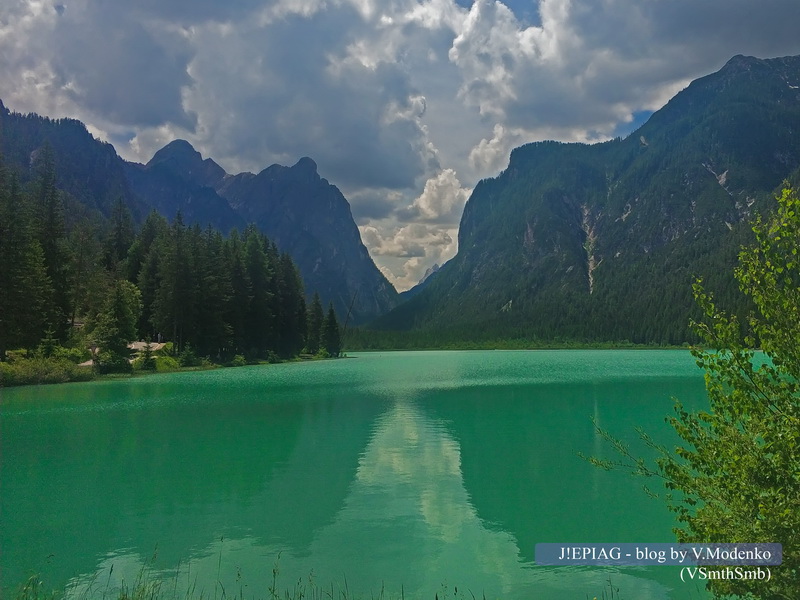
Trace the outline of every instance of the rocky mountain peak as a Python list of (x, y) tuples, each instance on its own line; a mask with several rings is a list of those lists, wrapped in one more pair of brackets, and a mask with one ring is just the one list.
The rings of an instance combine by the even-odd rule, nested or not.
[(226, 175), (224, 169), (211, 159), (203, 159), (201, 154), (186, 140), (178, 139), (171, 142), (155, 153), (151, 160), (146, 165), (146, 169), (162, 168), (167, 170), (187, 181), (194, 182), (204, 186), (213, 187)]
[(301, 157), (293, 167), (291, 167), (292, 174), (303, 180), (310, 181), (319, 179), (316, 162), (309, 157)]
[(421, 279), (419, 280), (418, 285), (424, 283), (430, 276), (439, 271), (440, 267), (439, 263), (435, 263), (435, 264), (427, 269), (424, 273)]
[(155, 153), (151, 159), (147, 164), (148, 167), (170, 161), (179, 161), (183, 163), (202, 162), (202, 158), (200, 154), (188, 141), (181, 139), (176, 139), (166, 145)]
[(739, 69), (737, 70), (747, 69), (758, 63), (763, 62), (756, 58), (751, 56), (740, 55), (736, 55), (729, 60), (723, 68), (724, 69)]

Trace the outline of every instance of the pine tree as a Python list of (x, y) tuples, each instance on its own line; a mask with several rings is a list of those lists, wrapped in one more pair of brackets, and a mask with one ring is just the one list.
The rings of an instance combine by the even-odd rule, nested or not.
[(247, 350), (246, 344), (247, 316), (252, 298), (251, 285), (244, 259), (244, 246), (237, 230), (233, 230), (224, 245), (224, 260), (225, 268), (230, 278), (230, 296), (224, 307), (225, 320), (231, 331), (231, 343), (230, 354), (244, 354)]
[(191, 341), (200, 356), (221, 356), (225, 347), (229, 345), (231, 329), (225, 318), (225, 307), (232, 293), (231, 288), (230, 276), (225, 268), (223, 253), (223, 242), (221, 234), (209, 228), (193, 242), (197, 243), (195, 260), (196, 278), (199, 283), (196, 322)]
[(273, 308), (274, 286), (274, 271), (269, 261), (262, 236), (252, 226), (246, 231), (245, 248), (245, 265), (250, 284), (251, 299), (246, 319), (245, 341), (247, 351), (261, 358), (266, 358), (270, 349), (274, 349), (275, 315)]
[(329, 306), (329, 309), (323, 325), (323, 345), (328, 354), (333, 357), (339, 356), (341, 349), (341, 335), (339, 325), (332, 301)]
[(160, 287), (160, 275), (161, 271), (160, 262), (160, 248), (166, 246), (167, 240), (163, 239), (153, 244), (142, 263), (137, 280), (137, 284), (142, 294), (143, 307), (138, 324), (139, 337), (150, 337), (159, 341), (158, 337), (161, 332), (153, 312), (156, 305), (156, 300)]
[(296, 356), (304, 347), (306, 335), (306, 308), (302, 282), (298, 270), (287, 253), (280, 256), (278, 273), (280, 322), (279, 323), (279, 335), (280, 341), (279, 354), (284, 357)]
[(141, 295), (137, 287), (126, 280), (115, 280), (110, 290), (103, 310), (98, 317), (94, 333), (95, 342), (102, 350), (107, 351), (119, 356), (128, 356), (128, 344), (136, 338), (137, 330), (136, 326), (141, 308)]
[(42, 249), (35, 234), (30, 212), (14, 177), (9, 175), (0, 164), (0, 360), (5, 360), (7, 350), (16, 347), (34, 347), (42, 337), (45, 327), (43, 309), (50, 296), (50, 282), (46, 271)]
[(168, 228), (168, 224), (165, 218), (154, 211), (148, 214), (148, 215), (137, 236), (129, 246), (125, 258), (126, 265), (127, 279), (132, 282), (137, 282), (143, 265), (151, 248), (157, 239), (163, 239)]
[(160, 256), (167, 253), (169, 237), (169, 226), (165, 218), (153, 211), (147, 217), (134, 243), (130, 246), (126, 260), (127, 274), (128, 280), (136, 283), (141, 292), (143, 307), (138, 325), (139, 338), (157, 339), (160, 331), (156, 326), (153, 316), (153, 310), (156, 297), (160, 284)]
[(152, 339), (148, 336), (145, 340), (145, 345), (142, 352), (141, 363), (140, 370), (147, 370), (152, 371), (157, 369), (156, 361), (153, 355), (152, 344)]
[(59, 339), (64, 339), (72, 312), (71, 305), (71, 288), (68, 270), (70, 262), (67, 253), (66, 233), (64, 219), (64, 210), (62, 198), (56, 186), (56, 174), (52, 150), (49, 145), (45, 145), (41, 153), (39, 182), (35, 202), (35, 219), (37, 236), (43, 252), (44, 262), (52, 292), (47, 299), (44, 307), (45, 319)]
[(134, 237), (133, 220), (129, 209), (120, 195), (115, 203), (112, 211), (110, 229), (105, 241), (104, 248), (107, 269), (113, 272), (119, 271), (121, 263), (126, 259), (129, 250), (134, 241)]
[(69, 317), (70, 326), (74, 327), (78, 318), (97, 311), (97, 297), (91, 291), (97, 289), (104, 274), (101, 258), (101, 250), (95, 229), (88, 220), (81, 220), (75, 224), (68, 238), (69, 254), (71, 261), (69, 269), (70, 279), (70, 301), (71, 313)]
[(95, 344), (100, 347), (100, 358), (99, 367), (102, 371), (129, 372), (131, 368), (128, 359), (130, 355), (128, 343), (136, 338), (136, 328), (141, 308), (141, 295), (135, 285), (123, 279), (118, 279), (113, 284), (110, 290), (103, 310), (97, 317), (97, 322), (94, 328), (93, 336)]
[(324, 314), (319, 294), (315, 291), (307, 317), (308, 325), (306, 341), (306, 348), (308, 353), (315, 354), (319, 351), (321, 343), (322, 327), (324, 319)]
[(186, 333), (193, 323), (194, 313), (196, 309), (197, 292), (191, 255), (187, 238), (188, 234), (179, 211), (170, 229), (163, 255), (159, 257), (158, 285), (152, 307), (152, 321), (157, 330), (170, 338), (178, 351), (182, 351)]

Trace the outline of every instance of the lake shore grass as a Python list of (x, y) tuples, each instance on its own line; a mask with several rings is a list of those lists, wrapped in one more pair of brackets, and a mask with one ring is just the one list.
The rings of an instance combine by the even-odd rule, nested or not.
[[(132, 583), (122, 582), (118, 585), (103, 584), (96, 581), (86, 589), (78, 592), (71, 590), (49, 590), (38, 576), (33, 576), (21, 585), (11, 600), (120, 600), (243, 600), (247, 599), (258, 600), (405, 600), (407, 596), (403, 588), (394, 593), (387, 591), (383, 584), (377, 592), (357, 593), (350, 589), (346, 579), (342, 583), (318, 584), (312, 574), (288, 587), (280, 586), (277, 565), (273, 570), (272, 582), (261, 592), (252, 592), (239, 580), (225, 584), (218, 580), (211, 590), (198, 589), (196, 580), (181, 581), (180, 572), (169, 578), (158, 577), (148, 569), (143, 569)], [(474, 593), (443, 585), (424, 597), (438, 600), (488, 600), (485, 593)]]
[[(143, 568), (132, 583), (121, 582), (118, 586), (104, 585), (97, 582), (77, 594), (68, 589), (62, 591), (48, 590), (38, 576), (32, 576), (20, 586), (11, 600), (120, 600), (253, 600), (406, 600), (421, 599), (436, 600), (500, 600), (502, 596), (487, 596), (485, 592), (475, 592), (444, 584), (422, 596), (406, 594), (402, 585), (397, 592), (388, 592), (383, 584), (377, 592), (357, 593), (350, 589), (346, 580), (337, 584), (320, 585), (314, 579), (312, 574), (288, 587), (281, 587), (278, 576), (279, 570), (276, 563), (272, 571), (272, 581), (262, 593), (254, 593), (238, 580), (225, 585), (218, 580), (211, 591), (198, 589), (196, 580), (188, 579), (185, 583), (180, 582), (180, 572), (167, 579), (158, 577), (147, 568)], [(622, 600), (619, 587), (613, 584), (610, 575), (598, 593), (592, 591), (574, 600)]]
[[(6, 362), (0, 362), (0, 388), (11, 387), (79, 382), (112, 380), (179, 372), (192, 372), (222, 368), (326, 360), (331, 360), (330, 356), (303, 354), (299, 356), (286, 359), (275, 357), (268, 359), (248, 360), (239, 354), (228, 362), (217, 362), (202, 357), (188, 364), (182, 364), (178, 357), (166, 353), (153, 355), (151, 368), (143, 368), (140, 358), (133, 360), (130, 370), (125, 372), (102, 372), (94, 366), (85, 364), (78, 364), (74, 361), (61, 357), (45, 357), (34, 355), (26, 356), (23, 351), (16, 351), (13, 359)], [(343, 355), (335, 358), (347, 358)]]
[[(501, 600), (502, 597), (482, 590), (476, 591), (444, 583), (422, 595), (407, 593), (403, 585), (394, 591), (388, 590), (382, 581), (378, 589), (364, 593), (352, 590), (345, 575), (341, 582), (321, 584), (311, 571), (307, 576), (294, 580), (288, 587), (283, 583), (281, 575), (281, 551), (277, 554), (269, 572), (271, 576), (264, 589), (257, 591), (250, 590), (239, 569), (234, 581), (221, 582), (222, 550), (218, 555), (218, 569), (211, 590), (198, 586), (197, 575), (193, 576), (185, 563), (179, 563), (177, 569), (165, 571), (156, 567), (158, 548), (140, 568), (132, 581), (121, 580), (112, 582), (113, 564), (107, 571), (99, 572), (81, 589), (69, 585), (63, 590), (49, 590), (39, 575), (32, 575), (18, 587), (9, 600), (237, 600), (380, 600)], [(613, 584), (611, 575), (607, 574), (599, 590), (590, 590), (575, 600), (622, 600), (619, 587)]]

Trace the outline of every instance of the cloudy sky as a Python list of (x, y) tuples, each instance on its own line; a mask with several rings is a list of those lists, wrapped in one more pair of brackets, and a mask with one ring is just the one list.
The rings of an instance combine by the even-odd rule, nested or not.
[(399, 290), (409, 287), (435, 262), (441, 263), (455, 254), (458, 222), (464, 204), (476, 182), (505, 168), (510, 149), (526, 142), (545, 139), (593, 142), (628, 133), (693, 79), (718, 69), (735, 53), (766, 57), (800, 54), (800, 1), (789, 0), (463, 0), (1, 0), (0, 5), (0, 97), (11, 110), (81, 119), (95, 135), (112, 143), (123, 158), (144, 162), (171, 139), (183, 138), (231, 172), (258, 171), (273, 163), (291, 165), (304, 155), (316, 159), (320, 174), (343, 190), (374, 260)]

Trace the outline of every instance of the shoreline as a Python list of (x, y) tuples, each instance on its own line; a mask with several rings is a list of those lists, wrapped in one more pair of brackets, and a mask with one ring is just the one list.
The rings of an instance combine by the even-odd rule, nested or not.
[[(158, 370), (146, 370), (136, 369), (129, 373), (96, 373), (91, 365), (85, 362), (80, 364), (70, 363), (71, 367), (81, 375), (73, 379), (56, 379), (51, 377), (49, 372), (40, 372), (35, 380), (7, 385), (0, 378), (0, 389), (69, 383), (82, 383), (135, 378), (166, 374), (183, 373), (250, 366), (261, 366), (273, 364), (306, 363), (311, 362), (357, 358), (344, 352), (338, 357), (320, 357), (303, 355), (274, 362), (264, 360), (243, 364), (223, 364), (210, 362), (206, 364)], [(373, 348), (353, 349), (348, 352), (366, 354), (408, 352), (455, 352), (486, 351), (511, 352), (589, 350), (636, 351), (680, 350), (690, 352), (693, 347), (688, 345), (674, 346), (599, 343), (595, 344), (554, 344), (548, 344), (499, 347), (492, 344), (478, 346), (474, 345), (407, 348)], [(64, 367), (64, 361), (54, 360), (48, 363), (48, 359), (38, 359), (51, 366), (53, 370)]]

